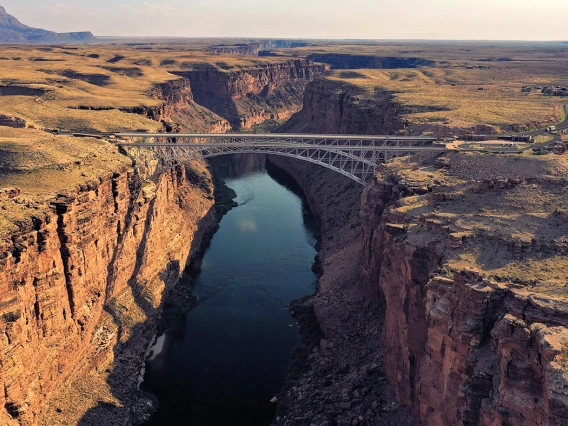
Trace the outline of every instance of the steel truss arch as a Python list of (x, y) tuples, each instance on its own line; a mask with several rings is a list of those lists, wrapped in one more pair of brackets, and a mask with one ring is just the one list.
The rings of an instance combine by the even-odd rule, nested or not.
[[(117, 143), (135, 158), (141, 156), (142, 151), (152, 151), (159, 161), (158, 171), (170, 169), (186, 162), (223, 155), (245, 153), (278, 155), (310, 162), (337, 172), (365, 186), (369, 184), (376, 172), (379, 164), (388, 162), (392, 158), (426, 152), (431, 153), (446, 151), (444, 147), (425, 145), (435, 139), (403, 137), (397, 138), (387, 136), (383, 137), (373, 137), (310, 135), (245, 135), (239, 134), (211, 135), (193, 134), (173, 135), (147, 136), (143, 134), (127, 134), (131, 137), (154, 140), (148, 143)], [(183, 143), (184, 139), (205, 140), (205, 143)], [(168, 139), (167, 143), (153, 141)]]

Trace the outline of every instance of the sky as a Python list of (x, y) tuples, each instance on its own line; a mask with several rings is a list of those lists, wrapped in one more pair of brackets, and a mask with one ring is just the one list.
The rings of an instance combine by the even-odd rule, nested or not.
[(410, 39), (485, 40), (568, 40), (566, 21), (568, 14), (568, 0), (153, 0), (126, 0), (122, 1), (104, 0), (0, 0), (0, 5), (26, 25), (60, 32), (89, 30), (98, 36), (228, 37), (304, 38), (343, 39)]

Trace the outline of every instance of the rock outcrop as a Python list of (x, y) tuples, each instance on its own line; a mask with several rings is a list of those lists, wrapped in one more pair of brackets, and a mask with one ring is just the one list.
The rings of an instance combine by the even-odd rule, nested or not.
[[(215, 224), (210, 176), (205, 169), (188, 173), (183, 167), (161, 175), (157, 182), (143, 181), (131, 170), (125, 169), (104, 177), (75, 193), (70, 192), (55, 199), (50, 210), (37, 215), (31, 223), (22, 223), (19, 231), (0, 247), (1, 317), (0, 324), (2, 347), (0, 355), (2, 388), (0, 417), (3, 424), (37, 424), (42, 408), (46, 416), (55, 416), (55, 412), (45, 412), (47, 408), (56, 409), (44, 403), (56, 388), (98, 368), (105, 370), (118, 352), (118, 347), (136, 344), (132, 339), (144, 336), (148, 341), (154, 326), (153, 321), (165, 290), (174, 285), (188, 260), (200, 246), (203, 235)], [(121, 385), (128, 389), (137, 384), (136, 375), (122, 381)], [(66, 407), (62, 417), (72, 422), (73, 410)], [(118, 400), (126, 405), (121, 414), (124, 419), (129, 416), (128, 400)]]
[[(399, 401), (411, 407), (423, 425), (510, 425), (563, 424), (568, 421), (568, 377), (565, 358), (568, 333), (566, 319), (568, 307), (563, 297), (566, 275), (561, 265), (563, 248), (554, 242), (566, 227), (555, 219), (553, 211), (532, 223), (523, 214), (533, 214), (542, 207), (529, 201), (534, 185), (542, 196), (555, 200), (556, 186), (543, 183), (536, 185), (529, 164), (516, 170), (514, 178), (501, 177), (502, 185), (481, 185), (451, 178), (462, 161), (443, 162), (451, 170), (438, 173), (428, 170), (424, 173), (417, 168), (407, 173), (388, 168), (364, 193), (361, 212), (363, 231), (363, 285), (369, 297), (379, 298), (386, 310), (382, 349), (387, 375)], [(547, 244), (531, 242), (524, 248), (515, 232), (526, 232), (536, 228)], [(517, 262), (528, 262), (532, 268), (524, 279)], [(510, 214), (506, 225), (495, 225), (499, 214)], [(547, 257), (556, 257), (556, 269), (540, 262)], [(490, 200), (492, 211), (484, 210), (485, 200)], [(514, 203), (516, 199), (525, 199), (523, 208)], [(477, 157), (478, 166), (483, 170), (483, 161)], [(419, 176), (426, 176), (426, 181), (417, 182)], [(509, 225), (513, 234), (506, 238)], [(516, 159), (505, 160), (511, 166)], [(511, 209), (519, 216), (507, 213)]]
[(215, 53), (227, 55), (252, 56), (259, 56), (263, 52), (271, 49), (292, 48), (305, 46), (309, 43), (299, 41), (287, 40), (263, 40), (257, 42), (236, 44), (234, 45), (222, 45), (212, 46), (209, 50)]
[(376, 93), (373, 99), (359, 89), (349, 84), (324, 78), (320, 78), (310, 83), (305, 90), (303, 108), (279, 129), (280, 132), (320, 133), (333, 134), (393, 134), (404, 130), (406, 123), (402, 116), (404, 109), (396, 103), (388, 92)]
[(234, 130), (247, 129), (268, 119), (277, 120), (285, 120), (301, 108), (304, 89), (313, 78), (329, 69), (328, 65), (318, 64), (303, 60), (291, 60), (271, 63), (262, 63), (255, 67), (251, 67), (238, 70), (223, 70), (213, 66), (205, 65), (192, 71), (176, 73), (189, 80), (195, 102), (229, 121)]
[(197, 132), (225, 133), (231, 129), (229, 122), (225, 119), (195, 102), (190, 80), (186, 78), (181, 78), (163, 83), (154, 85), (149, 95), (154, 99), (161, 100), (162, 105), (154, 107), (146, 107), (122, 108), (125, 112), (140, 114), (144, 115), (151, 119), (161, 122), (167, 132), (178, 131), (182, 129), (190, 129)]

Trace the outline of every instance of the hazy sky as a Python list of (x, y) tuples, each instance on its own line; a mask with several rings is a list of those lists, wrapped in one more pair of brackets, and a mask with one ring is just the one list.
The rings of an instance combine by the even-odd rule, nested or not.
[(568, 0), (276, 0), (126, 0), (122, 1), (104, 0), (0, 0), (0, 4), (27, 25), (62, 32), (88, 30), (99, 36), (158, 36), (312, 38), (392, 38), (524, 40), (568, 40), (568, 28), (566, 24), (568, 13)]

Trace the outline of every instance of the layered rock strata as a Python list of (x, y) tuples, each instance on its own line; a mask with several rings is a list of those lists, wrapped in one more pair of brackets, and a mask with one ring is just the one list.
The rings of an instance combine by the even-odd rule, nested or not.
[[(565, 210), (567, 204), (559, 196), (567, 170), (559, 162), (499, 157), (487, 159), (456, 155), (437, 162), (438, 172), (429, 164), (407, 168), (402, 164), (384, 169), (379, 179), (364, 191), (361, 213), (363, 232), (363, 281), (368, 296), (380, 298), (386, 310), (382, 349), (387, 375), (399, 401), (412, 408), (422, 425), (559, 425), (568, 422), (566, 350), (568, 332), (565, 319), (568, 312), (564, 289), (567, 278), (563, 254), (568, 223), (556, 212)], [(486, 174), (483, 181), (471, 182), (472, 176)], [(552, 175), (545, 179), (536, 177), (548, 173)], [(498, 168), (484, 168), (492, 163)]]
[(403, 117), (404, 108), (396, 103), (390, 93), (386, 92), (376, 93), (374, 97), (370, 97), (359, 89), (347, 83), (320, 78), (309, 84), (306, 89), (303, 102), (303, 108), (278, 130), (282, 132), (341, 134), (393, 134), (405, 129), (407, 123)]
[(176, 80), (154, 85), (148, 95), (152, 98), (162, 101), (161, 105), (154, 107), (144, 107), (122, 108), (122, 111), (144, 115), (153, 120), (161, 122), (167, 132), (178, 131), (189, 128), (197, 132), (223, 133), (228, 132), (231, 128), (229, 122), (225, 119), (195, 102), (190, 82), (187, 78), (181, 78)]
[[(109, 374), (118, 373), (120, 365), (111, 366), (115, 355), (124, 351), (120, 348), (138, 344), (136, 338), (149, 339), (164, 291), (174, 285), (188, 260), (200, 246), (203, 235), (215, 223), (211, 181), (207, 171), (202, 167), (188, 173), (183, 167), (161, 175), (156, 182), (142, 180), (132, 170), (124, 169), (100, 179), (77, 192), (62, 194), (53, 200), (50, 211), (41, 212), (29, 223), (21, 223), (20, 232), (13, 235), (11, 242), (3, 244), (0, 250), (1, 313), (2, 349), (0, 356), (2, 368), (1, 378), (3, 389), (0, 416), (4, 424), (38, 424), (41, 410), (44, 417), (70, 421), (89, 406), (77, 407), (69, 403), (58, 411), (48, 412), (53, 406), (44, 404), (56, 388), (94, 370), (103, 371), (110, 367)], [(119, 418), (128, 419), (130, 402), (117, 392), (114, 400)], [(129, 389), (129, 380), (119, 385)]]
[(225, 70), (208, 65), (186, 72), (177, 73), (190, 81), (192, 91), (195, 102), (229, 121), (234, 130), (248, 129), (268, 119), (277, 120), (287, 119), (301, 108), (304, 90), (308, 84), (313, 78), (329, 69), (328, 65), (316, 64), (306, 60), (294, 60), (262, 63), (255, 67), (250, 67), (238, 70), (229, 69)]
[[(332, 171), (306, 162), (271, 156), (270, 162), (287, 171), (299, 184), (320, 224), (320, 242), (316, 265), (319, 275), (317, 293), (312, 297), (292, 304), (293, 313), (299, 320), (303, 343), (295, 352), (295, 360), (285, 387), (278, 396), (279, 404), (274, 425), (376, 424), (398, 426), (412, 423), (411, 416), (405, 407), (397, 403), (388, 386), (382, 360), (380, 336), (384, 315), (379, 306), (368, 299), (361, 285), (361, 232), (359, 214), (362, 186), (355, 182)], [(320, 326), (324, 336), (319, 331)]]
[(299, 41), (289, 40), (263, 40), (257, 42), (237, 44), (233, 45), (219, 45), (211, 47), (210, 50), (215, 53), (229, 55), (252, 56), (260, 56), (261, 52), (271, 49), (292, 48), (306, 46), (308, 43)]

